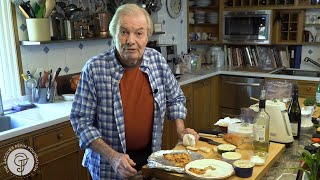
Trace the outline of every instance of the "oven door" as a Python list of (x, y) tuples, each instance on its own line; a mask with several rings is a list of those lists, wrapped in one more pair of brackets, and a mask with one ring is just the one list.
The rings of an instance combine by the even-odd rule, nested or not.
[(221, 115), (227, 116), (231, 117), (232, 115), (239, 116), (240, 112), (240, 108), (244, 107), (248, 107), (258, 102), (254, 101), (249, 98), (252, 97), (259, 99), (262, 86), (264, 85), (264, 78), (253, 77), (233, 76), (221, 75), (220, 78), (220, 102), (219, 106), (221, 111)]

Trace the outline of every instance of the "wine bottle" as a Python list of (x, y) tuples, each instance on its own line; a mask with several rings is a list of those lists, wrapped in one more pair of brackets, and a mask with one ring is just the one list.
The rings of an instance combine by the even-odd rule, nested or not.
[(289, 113), (289, 118), (292, 130), (292, 132), (294, 139), (299, 139), (300, 135), (301, 121), (301, 111), (298, 99), (298, 85), (296, 84), (293, 85), (292, 95), (292, 99), (290, 103), (288, 111)]
[(320, 106), (320, 80), (318, 83), (316, 94), (316, 102), (317, 106)]
[(265, 112), (266, 96), (266, 90), (262, 90), (261, 93), (259, 103), (259, 112), (255, 115), (253, 123), (253, 128), (254, 138), (253, 142), (254, 152), (255, 155), (260, 157), (265, 158), (268, 152), (269, 148), (269, 131), (270, 117), (266, 111)]

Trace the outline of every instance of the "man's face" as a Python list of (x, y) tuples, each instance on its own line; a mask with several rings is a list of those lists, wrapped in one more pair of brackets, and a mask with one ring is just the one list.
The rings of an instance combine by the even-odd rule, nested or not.
[(134, 67), (139, 64), (148, 41), (147, 21), (143, 13), (138, 13), (134, 15), (122, 15), (119, 19), (119, 23), (115, 39), (116, 48), (122, 64), (128, 67)]

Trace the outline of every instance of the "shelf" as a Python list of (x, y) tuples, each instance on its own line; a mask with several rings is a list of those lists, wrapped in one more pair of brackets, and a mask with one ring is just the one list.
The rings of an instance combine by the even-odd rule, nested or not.
[(60, 40), (44, 41), (20, 41), (20, 45), (26, 46), (27, 45), (39, 45), (46, 44), (63, 43), (69, 42), (86, 41), (97, 40), (108, 39), (112, 37), (93, 37), (95, 38), (90, 38), (78, 39), (64, 40)]
[(192, 10), (198, 10), (203, 9), (204, 10), (208, 9), (213, 10), (213, 9), (218, 11), (219, 10), (219, 6), (209, 6), (203, 7), (193, 6), (189, 6), (189, 9)]
[(300, 44), (305, 45), (320, 45), (320, 42), (303, 42)]
[(241, 9), (242, 10), (253, 10), (251, 9), (260, 10), (282, 10), (280, 9), (290, 10), (299, 9), (297, 10), (304, 9), (315, 9), (320, 8), (320, 5), (297, 5), (299, 6), (293, 5), (288, 6), (280, 5), (275, 5), (271, 6), (230, 6), (224, 7), (224, 11), (232, 11)]
[[(81, 41), (85, 41), (100, 40), (109, 39), (112, 37), (110, 36), (106, 37), (97, 37), (89, 38), (79, 39), (63, 40), (59, 40), (43, 41), (20, 41), (20, 45), (24, 46), (37, 45), (48, 44), (61, 43), (76, 42)], [(156, 35), (165, 34), (165, 32), (157, 32), (153, 33), (153, 35)]]
[(218, 23), (214, 24), (215, 23), (197, 23), (199, 24), (196, 23), (194, 24), (188, 24), (191, 26), (215, 26), (220, 25)]
[(316, 23), (318, 24), (306, 24), (303, 26), (308, 27), (312, 27), (316, 26), (316, 27), (320, 26), (320, 23)]
[(197, 41), (190, 41), (189, 44), (196, 45), (203, 45), (214, 44), (218, 44), (221, 42), (217, 41), (205, 40), (201, 40)]

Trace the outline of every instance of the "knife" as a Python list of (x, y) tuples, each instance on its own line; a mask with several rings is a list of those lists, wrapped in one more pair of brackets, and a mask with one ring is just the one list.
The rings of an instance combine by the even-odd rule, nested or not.
[(224, 144), (219, 142), (218, 142), (208, 138), (202, 137), (201, 138), (200, 136), (199, 141), (203, 141), (209, 143), (207, 144), (217, 145)]

